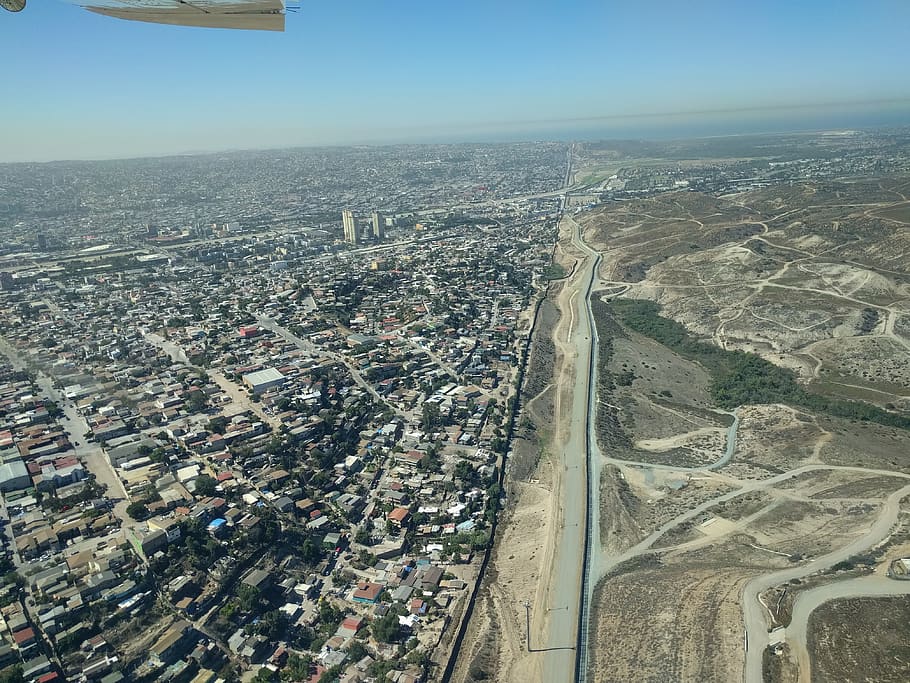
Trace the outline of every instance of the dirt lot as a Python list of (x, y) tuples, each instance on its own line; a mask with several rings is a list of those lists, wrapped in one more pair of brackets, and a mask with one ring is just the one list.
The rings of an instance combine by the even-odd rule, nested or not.
[[(734, 487), (720, 480), (703, 477), (693, 478), (685, 474), (647, 470), (629, 469), (626, 475), (626, 480), (637, 501), (634, 505), (627, 508), (635, 521), (636, 527), (647, 533), (653, 531), (663, 524), (707, 501), (733, 491)], [(714, 514), (713, 508), (701, 521)]]
[(802, 501), (784, 500), (753, 522), (748, 531), (755, 539), (756, 544), (771, 551), (810, 558), (820, 556), (846, 544), (865, 531), (874, 521), (879, 505), (857, 501), (825, 501), (821, 503)]
[(782, 491), (798, 491), (802, 496), (820, 500), (833, 498), (863, 500), (884, 498), (892, 492), (904, 485), (906, 480), (900, 478), (853, 471), (825, 470), (816, 470), (803, 473), (776, 485), (775, 488)]
[(553, 422), (555, 393), (553, 379), (554, 365), (556, 361), (556, 349), (550, 334), (559, 321), (559, 313), (554, 305), (552, 295), (541, 303), (531, 348), (523, 397), (525, 407), (532, 411), (533, 415), (528, 417), (544, 428)]
[(906, 254), (910, 252), (910, 231), (897, 229), (891, 213), (905, 214), (907, 205), (896, 192), (877, 183), (836, 183), (824, 188), (808, 184), (751, 191), (732, 199), (708, 197), (694, 192), (676, 193), (596, 209), (579, 219), (586, 227), (586, 238), (606, 252), (602, 268), (605, 286), (625, 297), (650, 299), (660, 303), (664, 314), (681, 322), (697, 335), (727, 348), (754, 351), (774, 362), (796, 369), (806, 382), (818, 381), (823, 392), (879, 403), (903, 405), (910, 379), (905, 319), (910, 311), (910, 276), (906, 272)]
[(757, 552), (744, 545), (730, 542), (707, 550), (679, 555), (656, 567), (648, 566), (607, 578), (596, 588), (591, 628), (600, 646), (590, 654), (589, 680), (598, 683), (692, 681), (731, 681), (741, 679), (743, 631), (739, 594), (746, 580), (764, 568), (780, 565), (779, 558)]
[(616, 467), (605, 467), (601, 474), (599, 499), (601, 504), (600, 529), (602, 547), (609, 552), (618, 553), (625, 550), (641, 539), (644, 534), (638, 524), (637, 519), (641, 513), (642, 502)]
[(762, 491), (754, 491), (737, 497), (729, 501), (721, 503), (713, 509), (714, 513), (723, 518), (734, 522), (752, 515), (758, 512), (776, 499), (769, 493)]
[(829, 419), (819, 419), (819, 426), (831, 433), (832, 439), (821, 452), (821, 457), (824, 462), (831, 464), (856, 466), (910, 473), (910, 460), (904, 456), (910, 451), (910, 435), (907, 431), (868, 423)]
[(734, 654), (742, 638), (737, 596), (749, 574), (730, 571), (702, 570), (685, 572), (647, 571), (611, 580), (594, 594), (597, 606), (591, 627), (601, 645), (592, 658), (589, 679), (596, 683), (636, 681), (724, 681), (737, 679), (742, 664)]
[(821, 606), (810, 616), (808, 637), (813, 682), (824, 683), (830, 681), (855, 682), (904, 683), (910, 679), (910, 642), (907, 638), (907, 625), (910, 620), (910, 597), (835, 600)]
[(817, 447), (825, 447), (824, 432), (809, 416), (782, 405), (762, 405), (758, 406), (745, 406), (739, 409), (740, 423), (734, 461), (724, 470), (730, 474), (747, 478), (763, 478), (772, 474), (778, 474), (814, 461)]

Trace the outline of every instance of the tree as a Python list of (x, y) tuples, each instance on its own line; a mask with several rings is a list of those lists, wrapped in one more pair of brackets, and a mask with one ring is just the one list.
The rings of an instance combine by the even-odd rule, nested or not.
[(0, 683), (24, 683), (25, 681), (21, 665), (17, 664), (0, 671)]
[(372, 635), (377, 641), (385, 643), (392, 643), (398, 638), (399, 632), (399, 627), (398, 614), (391, 610), (387, 614), (373, 621), (370, 627)]
[(252, 680), (253, 683), (273, 683), (279, 680), (277, 673), (265, 667), (261, 667), (258, 671), (256, 675)]
[(227, 418), (223, 416), (218, 416), (213, 418), (207, 423), (206, 428), (208, 431), (216, 434), (223, 434), (227, 426), (228, 422)]
[(316, 563), (321, 558), (322, 554), (321, 547), (308, 537), (303, 542), (300, 547), (300, 556), (303, 561), (311, 565)]
[(319, 679), (319, 683), (335, 683), (339, 680), (341, 675), (343, 672), (343, 667), (340, 665), (336, 665), (325, 671)]
[(310, 679), (313, 660), (312, 656), (307, 654), (302, 656), (295, 654), (291, 654), (288, 659), (286, 668), (281, 672), (281, 679), (288, 681), (301, 681)]
[(415, 664), (421, 667), (427, 667), (430, 663), (430, 658), (428, 653), (424, 650), (417, 648), (408, 653), (405, 661), (410, 664)]
[(369, 654), (365, 646), (358, 640), (353, 640), (348, 649), (348, 654), (351, 660), (355, 662), (361, 660), (365, 656)]
[(196, 390), (191, 392), (190, 391), (186, 401), (186, 408), (192, 412), (201, 412), (208, 406), (207, 398), (204, 392), (200, 390)]
[(51, 417), (56, 419), (63, 415), (63, 410), (54, 402), (49, 400), (44, 403), (44, 405), (48, 413)]
[(438, 404), (427, 401), (423, 403), (422, 410), (421, 428), (425, 432), (431, 432), (438, 426), (441, 424), (440, 410)]
[(361, 545), (372, 545), (372, 539), (370, 533), (365, 525), (358, 528), (354, 538), (355, 542)]
[(462, 481), (468, 486), (472, 486), (477, 482), (478, 478), (477, 472), (469, 461), (465, 460), (459, 460), (456, 464), (454, 472), (455, 476)]
[(125, 509), (128, 515), (135, 520), (140, 521), (146, 519), (149, 515), (149, 511), (146, 505), (141, 502), (133, 502)]
[(259, 602), (260, 592), (257, 588), (245, 584), (241, 584), (237, 592), (239, 607), (245, 611), (252, 611), (254, 607), (258, 605)]
[(344, 612), (336, 607), (327, 600), (324, 600), (319, 603), (319, 621), (324, 625), (328, 624), (334, 627), (344, 618)]
[(214, 478), (205, 474), (203, 474), (195, 479), (195, 494), (202, 496), (215, 496), (217, 483)]
[(288, 625), (287, 619), (283, 612), (276, 610), (270, 610), (263, 615), (257, 626), (257, 632), (264, 636), (270, 640), (278, 640), (284, 633)]

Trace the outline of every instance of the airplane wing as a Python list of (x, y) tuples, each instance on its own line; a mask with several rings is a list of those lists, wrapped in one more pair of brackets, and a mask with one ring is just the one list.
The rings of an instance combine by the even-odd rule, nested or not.
[(88, 10), (106, 16), (129, 20), (164, 24), (216, 28), (285, 31), (285, 3), (281, 0), (71, 0)]

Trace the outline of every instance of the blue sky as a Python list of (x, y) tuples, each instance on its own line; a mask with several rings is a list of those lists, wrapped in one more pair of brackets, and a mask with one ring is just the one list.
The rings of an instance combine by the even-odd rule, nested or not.
[(286, 34), (157, 26), (95, 16), (61, 0), (32, 0), (22, 14), (0, 13), (0, 38), (5, 64), (0, 80), (0, 161), (116, 157), (216, 149), (441, 139), (491, 139), (595, 124), (610, 131), (639, 130), (643, 114), (677, 114), (670, 121), (699, 122), (749, 120), (752, 127), (801, 105), (803, 112), (827, 109), (831, 103), (871, 103), (839, 105), (843, 125), (850, 125), (851, 112), (890, 111), (897, 123), (910, 109), (910, 4), (902, 0), (814, 1), (745, 0), (520, 2), (510, 0), (301, 2), (300, 12), (288, 17)]

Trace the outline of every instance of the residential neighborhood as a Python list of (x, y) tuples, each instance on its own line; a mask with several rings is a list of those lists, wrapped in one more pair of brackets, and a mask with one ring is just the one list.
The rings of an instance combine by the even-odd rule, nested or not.
[[(0, 435), (5, 561), (2, 662), (20, 665), (25, 681), (213, 681), (252, 680), (417, 682), (438, 676), (449, 660), (504, 496), (501, 480), (536, 303), (547, 286), (560, 197), (488, 201), (490, 190), (446, 194), (448, 202), (474, 201), (472, 210), (433, 207), (442, 196), (416, 183), (377, 219), (365, 210), (376, 205), (342, 193), (335, 198), (336, 219), (307, 226), (298, 211), (264, 217), (255, 199), (235, 215), (212, 215), (210, 229), (185, 228), (172, 209), (133, 209), (135, 230), (111, 227), (125, 219), (103, 183), (85, 193), (73, 217), (99, 234), (78, 238), (34, 213), (44, 251), (17, 252), (7, 243), (0, 303), (8, 313), (0, 342)], [(520, 145), (496, 149), (501, 158), (537, 154), (550, 162), (503, 194), (551, 190), (561, 182), (566, 150)], [(354, 207), (357, 239), (343, 239), (341, 207)], [(316, 202), (305, 215), (317, 218), (331, 204)], [(487, 185), (506, 184), (507, 175), (494, 175)], [(149, 182), (147, 168), (130, 182)]]

